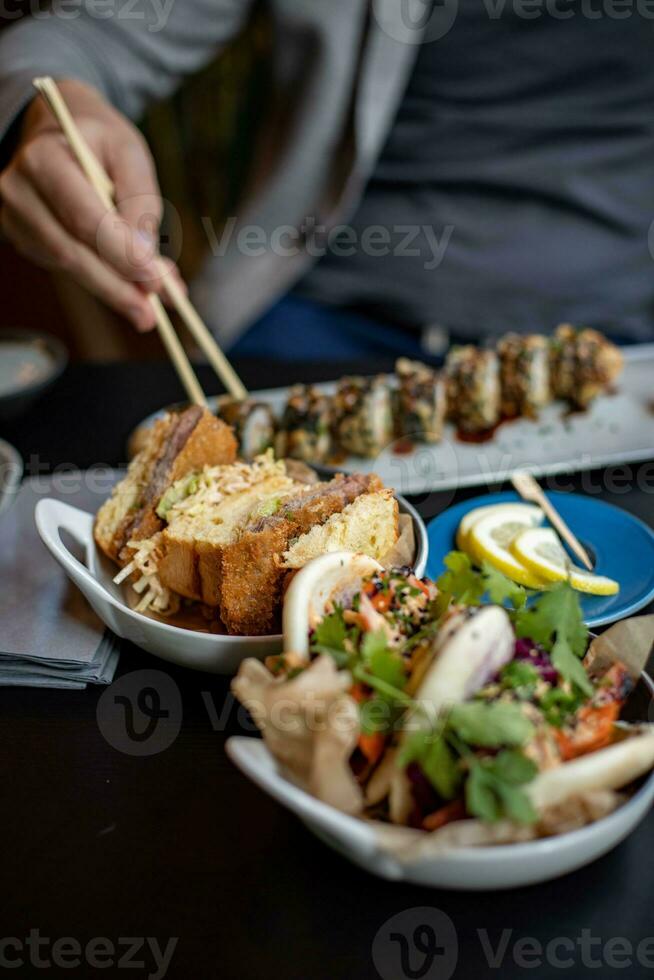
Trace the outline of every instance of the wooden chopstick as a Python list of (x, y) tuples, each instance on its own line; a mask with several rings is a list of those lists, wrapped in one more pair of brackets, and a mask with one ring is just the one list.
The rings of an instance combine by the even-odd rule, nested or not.
[(240, 378), (210, 332), (186, 294), (172, 275), (167, 275), (164, 281), (166, 290), (179, 315), (207, 357), (215, 372), (231, 396), (239, 401), (248, 398), (248, 392)]
[(525, 471), (512, 473), (511, 481), (515, 489), (523, 499), (538, 504), (544, 512), (547, 518), (572, 551), (576, 555), (589, 571), (593, 571), (593, 564), (588, 554), (564, 520), (551, 503), (533, 476)]
[[(107, 209), (115, 211), (113, 183), (95, 156), (78, 129), (54, 80), (48, 77), (34, 79), (33, 85), (43, 96), (59, 123), (77, 160)], [(166, 290), (178, 313), (196, 340), (228, 392), (236, 399), (242, 400), (248, 397), (247, 390), (188, 298), (173, 277), (161, 266)], [(161, 337), (191, 400), (206, 407), (206, 399), (187, 357), (161, 302), (156, 295), (150, 294), (148, 298), (153, 307)]]
[[(108, 211), (115, 211), (112, 182), (92, 152), (76, 125), (54, 80), (48, 76), (33, 79), (33, 84), (43, 97), (60, 125), (72, 151), (84, 173)], [(151, 293), (148, 298), (154, 312), (158, 331), (164, 345), (191, 402), (207, 408), (206, 398), (185, 351), (161, 302), (157, 296)]]

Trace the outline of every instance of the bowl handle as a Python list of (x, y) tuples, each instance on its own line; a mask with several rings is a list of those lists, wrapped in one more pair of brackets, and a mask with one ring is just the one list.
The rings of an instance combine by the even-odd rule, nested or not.
[(61, 538), (61, 530), (67, 532), (82, 547), (87, 561), (93, 544), (93, 515), (60, 501), (50, 498), (38, 501), (35, 510), (35, 522), (41, 538), (48, 549), (98, 613), (98, 603), (102, 606), (102, 618), (111, 629), (120, 634), (114, 611), (117, 606), (116, 601), (96, 579), (85, 565), (76, 558), (65, 545)]

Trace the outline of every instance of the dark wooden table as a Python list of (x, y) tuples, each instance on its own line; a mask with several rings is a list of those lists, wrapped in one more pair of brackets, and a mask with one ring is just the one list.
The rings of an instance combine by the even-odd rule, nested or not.
[[(183, 716), (179, 733), (167, 750), (145, 757), (128, 756), (110, 745), (100, 733), (95, 714), (103, 688), (74, 692), (0, 688), (0, 769), (2, 781), (2, 913), (0, 929), (0, 972), (22, 957), (14, 976), (163, 976), (147, 942), (130, 953), (126, 937), (155, 938), (162, 949), (178, 938), (165, 976), (187, 980), (252, 980), (275, 977), (287, 980), (402, 980), (406, 977), (471, 978), (654, 976), (654, 855), (654, 815), (610, 855), (558, 881), (509, 893), (479, 894), (434, 891), (378, 880), (354, 867), (317, 841), (299, 822), (249, 783), (225, 758), (225, 738), (249, 730), (228, 699), (228, 680), (171, 667), (126, 645), (121, 658), (119, 677), (140, 669), (164, 671), (180, 691)], [(4, 426), (0, 434), (19, 447), (30, 470), (124, 463), (127, 432), (149, 411), (179, 396), (175, 380), (166, 364), (71, 368), (55, 389), (22, 420)], [(408, 968), (391, 969), (391, 918), (401, 912), (425, 907), (442, 911), (452, 921), (458, 940), (458, 960), (448, 928), (432, 962), (414, 950)], [(652, 467), (633, 466), (629, 475), (617, 470), (573, 477), (570, 482), (654, 522)], [(242, 364), (244, 381), (252, 387), (334, 376), (334, 367)], [(418, 502), (425, 517), (437, 513), (453, 497), (437, 494)], [(409, 941), (427, 912), (408, 912), (400, 926)], [(69, 966), (37, 967), (37, 959)], [(52, 944), (65, 936), (75, 940), (71, 946)], [(143, 964), (127, 975), (128, 960)]]

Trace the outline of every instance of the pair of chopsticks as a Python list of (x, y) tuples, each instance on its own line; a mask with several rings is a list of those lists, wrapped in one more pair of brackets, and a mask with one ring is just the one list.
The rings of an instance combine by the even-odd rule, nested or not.
[[(115, 191), (112, 181), (86, 142), (75, 122), (55, 81), (50, 77), (40, 77), (33, 80), (34, 87), (43, 97), (60, 126), (78, 163), (108, 211), (115, 211), (114, 195)], [(161, 264), (161, 271), (168, 296), (183, 321), (201, 348), (226, 389), (234, 399), (242, 400), (248, 397), (247, 390), (188, 298), (174, 278)], [(207, 408), (206, 397), (190, 362), (161, 301), (156, 294), (152, 293), (147, 296), (155, 315), (157, 328), (167, 352), (191, 402)]]
[(548, 499), (535, 479), (531, 474), (521, 471), (512, 474), (511, 481), (515, 489), (524, 500), (533, 502), (540, 506), (549, 521), (566, 543), (570, 549), (581, 561), (589, 571), (593, 572), (593, 564), (587, 552), (570, 529), (567, 524)]

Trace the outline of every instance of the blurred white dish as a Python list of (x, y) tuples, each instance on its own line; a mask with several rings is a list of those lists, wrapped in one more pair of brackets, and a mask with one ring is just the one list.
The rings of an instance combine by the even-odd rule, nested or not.
[(18, 451), (11, 445), (5, 441), (0, 439), (0, 514), (9, 507), (18, 490), (23, 472), (23, 463)]
[[(117, 569), (98, 551), (93, 538), (93, 515), (62, 502), (48, 498), (38, 502), (35, 511), (35, 519), (40, 536), (48, 549), (87, 599), (99, 618), (117, 635), (134, 643), (157, 657), (193, 669), (222, 674), (233, 674), (245, 657), (263, 657), (281, 651), (282, 635), (247, 637), (205, 633), (158, 621), (130, 609), (126, 604), (122, 588), (112, 581)], [(398, 496), (399, 510), (412, 516), (416, 541), (415, 573), (423, 575), (427, 558), (427, 537), (424, 522), (409, 503)], [(83, 561), (79, 560), (62, 539), (61, 531), (72, 538)]]
[[(280, 774), (275, 760), (261, 739), (240, 736), (229, 739), (226, 746), (228, 755), (241, 771), (263, 790), (301, 819), (318, 838), (354, 863), (383, 878), (440, 888), (463, 890), (494, 890), (518, 887), (550, 880), (586, 865), (609, 851), (627, 836), (646, 815), (654, 800), (654, 772), (650, 774), (631, 798), (611, 814), (578, 830), (525, 843), (479, 847), (461, 847), (444, 854), (421, 857), (414, 861), (402, 861), (379, 850), (372, 825), (360, 819), (346, 815), (308, 794)], [(654, 687), (648, 675), (642, 674), (643, 682), (652, 698)]]

